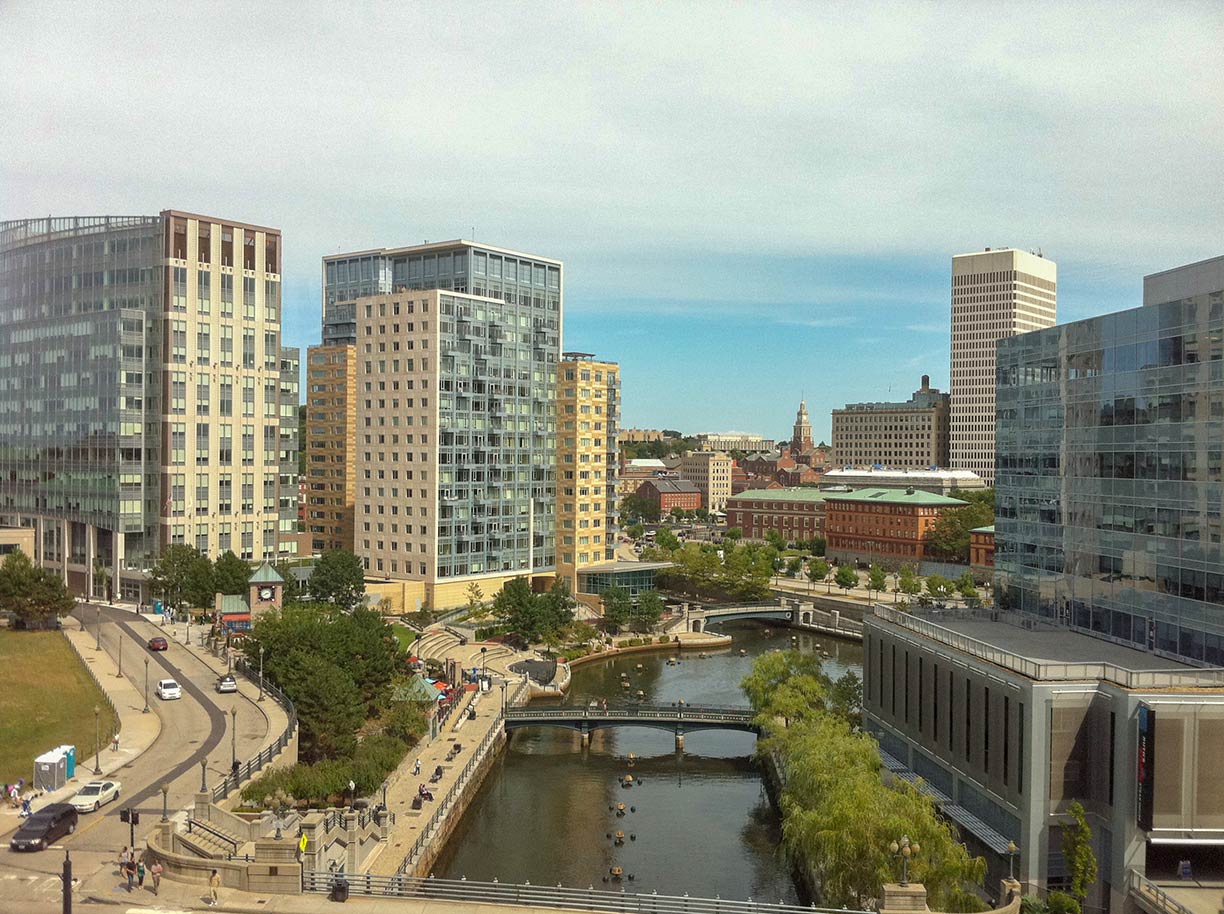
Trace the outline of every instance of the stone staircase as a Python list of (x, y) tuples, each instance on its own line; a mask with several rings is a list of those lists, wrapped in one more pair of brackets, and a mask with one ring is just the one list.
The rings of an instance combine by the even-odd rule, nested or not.
[(204, 822), (189, 816), (186, 830), (178, 833), (178, 841), (182, 849), (202, 858), (218, 860), (225, 860), (248, 854), (253, 850), (252, 842), (245, 837), (237, 835), (215, 822)]

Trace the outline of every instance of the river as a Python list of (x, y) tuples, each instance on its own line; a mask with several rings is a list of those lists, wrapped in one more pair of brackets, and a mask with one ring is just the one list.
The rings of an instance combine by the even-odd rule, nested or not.
[[(676, 753), (673, 734), (644, 728), (614, 728), (597, 731), (585, 751), (576, 732), (554, 728), (517, 731), (478, 792), (433, 870), (439, 877), (604, 887), (603, 878), (614, 865), (635, 876), (626, 891), (801, 903), (788, 866), (778, 851), (780, 824), (752, 758), (755, 736), (732, 731), (706, 731), (686, 734), (684, 752)], [(585, 704), (592, 699), (625, 700), (620, 674), (629, 672), (632, 693), (642, 689), (646, 702), (747, 706), (740, 685), (756, 655), (788, 646), (796, 633), (801, 651), (829, 651), (824, 670), (834, 679), (850, 668), (861, 675), (862, 646), (775, 627), (770, 634), (756, 622), (731, 622), (714, 629), (734, 637), (733, 646), (700, 660), (696, 652), (684, 652), (678, 665), (667, 666), (668, 652), (631, 654), (574, 668), (568, 703)], [(621, 801), (635, 809), (619, 819), (609, 807)], [(618, 780), (628, 773), (643, 783), (623, 790)], [(624, 830), (625, 845), (615, 847), (608, 834)], [(628, 768), (627, 755), (639, 756), (633, 768)]]

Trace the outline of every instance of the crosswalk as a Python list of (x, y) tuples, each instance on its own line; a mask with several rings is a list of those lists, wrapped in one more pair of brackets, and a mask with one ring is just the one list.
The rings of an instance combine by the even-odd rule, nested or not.
[(43, 874), (20, 874), (6, 873), (0, 875), (0, 896), (8, 898), (16, 897), (21, 898), (54, 899), (62, 895), (62, 882), (59, 876)]

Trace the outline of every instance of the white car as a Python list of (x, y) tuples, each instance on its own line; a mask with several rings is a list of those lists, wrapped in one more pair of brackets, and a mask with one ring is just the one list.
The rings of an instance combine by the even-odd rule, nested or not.
[(121, 783), (116, 781), (94, 781), (86, 783), (68, 802), (79, 812), (95, 811), (102, 805), (119, 799)]
[(163, 700), (168, 700), (181, 699), (182, 695), (181, 687), (174, 679), (164, 679), (158, 681), (156, 692), (157, 696)]

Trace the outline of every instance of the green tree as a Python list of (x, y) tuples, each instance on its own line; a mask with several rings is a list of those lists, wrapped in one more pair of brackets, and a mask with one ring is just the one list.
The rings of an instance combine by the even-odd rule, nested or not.
[(645, 527), (640, 523), (634, 523), (627, 528), (625, 532), (631, 538), (635, 540), (639, 540), (645, 535)]
[(216, 579), (214, 565), (208, 557), (196, 552), (188, 564), (186, 580), (182, 595), (188, 606), (196, 608), (212, 608), (215, 604), (215, 595), (220, 592), (216, 585)]
[(615, 634), (629, 621), (632, 605), (630, 595), (623, 587), (606, 587), (600, 594), (603, 605), (603, 615), (605, 622)]
[(302, 591), (297, 578), (292, 571), (292, 566), (288, 561), (275, 564), (274, 568), (284, 581), (282, 588), (281, 599), (282, 606), (302, 601)]
[(771, 546), (781, 553), (786, 549), (788, 544), (786, 538), (778, 532), (773, 530), (767, 530), (764, 537), (767, 544)]
[(637, 602), (632, 605), (630, 615), (630, 620), (633, 626), (640, 632), (651, 631), (659, 622), (663, 615), (664, 605), (662, 597), (655, 590), (648, 590), (639, 593)]
[(921, 592), (922, 587), (922, 583), (912, 566), (907, 564), (902, 566), (899, 572), (898, 584), (897, 585), (900, 592), (904, 593), (908, 596), (913, 596)]
[(643, 496), (635, 493), (624, 497), (620, 502), (620, 519), (621, 527), (636, 521), (644, 521), (650, 523), (657, 523), (660, 518), (660, 512), (658, 504)]
[(787, 577), (796, 578), (802, 569), (803, 561), (801, 557), (793, 556), (787, 561), (786, 568)]
[(703, 507), (700, 507), (694, 510), (694, 515), (697, 520), (703, 523), (707, 522), (710, 516), (707, 508)]
[(969, 559), (970, 531), (975, 528), (994, 524), (993, 490), (988, 490), (990, 500), (986, 501), (983, 493), (960, 493), (957, 497), (969, 499), (970, 503), (964, 506), (943, 511), (940, 517), (925, 535), (925, 544), (934, 556), (948, 561), (968, 563)]
[(468, 615), (472, 617), (478, 616), (483, 608), (484, 594), (478, 582), (472, 581), (466, 589)]
[(1068, 893), (1059, 891), (1052, 891), (1047, 897), (1045, 904), (1047, 914), (1081, 914), (1082, 908), (1081, 904), (1075, 897)]
[(741, 528), (737, 527), (730, 527), (724, 532), (723, 537), (724, 540), (728, 540), (734, 543), (741, 539), (743, 536), (743, 532)]
[(276, 682), (294, 701), (301, 726), (300, 755), (306, 761), (351, 756), (356, 748), (356, 732), (365, 719), (361, 693), (349, 673), (325, 657), (298, 650), (290, 653), (284, 660)]
[(940, 575), (929, 575), (926, 580), (926, 591), (930, 598), (936, 602), (943, 602), (950, 599), (955, 590), (955, 586), (952, 581)]
[(868, 587), (869, 591), (874, 591), (878, 594), (884, 590), (886, 586), (886, 571), (878, 564), (873, 563), (870, 567), (868, 573)]
[(970, 572), (966, 571), (956, 580), (955, 585), (958, 593), (968, 608), (975, 608), (981, 605), (981, 599), (975, 582)]
[(321, 647), (323, 656), (343, 667), (359, 690), (368, 712), (372, 713), (380, 698), (391, 683), (398, 667), (399, 644), (391, 627), (377, 611), (358, 606), (350, 613), (331, 620), (326, 626)]
[(249, 563), (240, 559), (233, 551), (228, 550), (217, 559), (213, 570), (216, 592), (228, 595), (241, 595), (247, 592), (250, 578), (254, 572)]
[(93, 564), (94, 579), (96, 588), (99, 589), (104, 599), (108, 602), (113, 602), (113, 593), (110, 586), (111, 580), (111, 573), (109, 567), (99, 558), (95, 558)]
[(323, 553), (312, 572), (308, 586), (314, 600), (331, 604), (344, 611), (351, 610), (364, 602), (365, 588), (365, 574), (361, 561), (353, 553), (346, 550), (332, 550)]
[(825, 556), (826, 552), (826, 538), (819, 536), (811, 538), (810, 545), (810, 550), (814, 556)]
[(662, 528), (657, 531), (655, 543), (657, 547), (669, 553), (676, 551), (681, 547), (681, 543), (674, 533), (668, 528)]
[(19, 548), (7, 555), (0, 565), (0, 610), (11, 612), (19, 626), (25, 628), (39, 628), (47, 626), (51, 620), (67, 615), (75, 607), (75, 601), (60, 576), (51, 570), (34, 566), (30, 558)]
[(860, 727), (862, 720), (863, 684), (861, 679), (853, 670), (849, 670), (833, 682), (829, 691), (828, 708), (830, 712), (848, 723), (853, 727)]
[(807, 568), (807, 576), (812, 583), (825, 582), (829, 575), (830, 569), (829, 563), (822, 558), (817, 558), (809, 561)]
[(766, 726), (775, 719), (781, 717), (787, 727), (791, 722), (807, 718), (823, 710), (830, 688), (828, 677), (824, 674), (818, 656), (792, 651), (774, 651), (758, 656), (748, 676), (740, 684), (757, 716)]
[[(200, 554), (192, 547), (181, 544), (173, 544), (163, 551), (149, 573), (149, 585), (152, 592), (160, 597), (169, 608), (176, 610), (181, 607), (189, 591), (197, 596), (200, 583), (198, 576), (202, 573), (202, 566), (198, 561)], [(211, 606), (213, 602), (211, 593), (203, 606)]]
[(859, 584), (858, 572), (851, 566), (847, 564), (839, 565), (834, 578), (834, 583), (841, 589), (847, 592)]
[(526, 577), (516, 577), (507, 582), (494, 598), (492, 608), (494, 615), (505, 625), (522, 636), (530, 642), (538, 641), (545, 630), (542, 609)]
[(1092, 846), (1092, 830), (1087, 822), (1084, 808), (1079, 801), (1075, 801), (1067, 808), (1067, 814), (1072, 818), (1072, 822), (1063, 825), (1061, 829), (1061, 843), (1065, 867), (1069, 882), (1069, 893), (1078, 900), (1081, 906), (1086, 899), (1089, 891), (1098, 878), (1098, 865)]
[(544, 633), (554, 633), (558, 634), (574, 620), (574, 611), (578, 604), (572, 593), (568, 581), (564, 578), (557, 578), (549, 590), (538, 597), (542, 610)]

